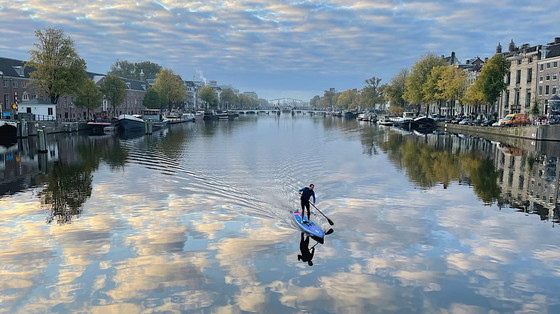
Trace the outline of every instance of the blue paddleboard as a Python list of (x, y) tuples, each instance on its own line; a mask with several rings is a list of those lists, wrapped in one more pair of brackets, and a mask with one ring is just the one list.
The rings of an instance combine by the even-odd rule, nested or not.
[(302, 231), (303, 231), (315, 237), (320, 238), (324, 238), (325, 234), (323, 230), (321, 228), (311, 221), (303, 222), (301, 213), (296, 211), (297, 212), (293, 212), (293, 216), (296, 222)]

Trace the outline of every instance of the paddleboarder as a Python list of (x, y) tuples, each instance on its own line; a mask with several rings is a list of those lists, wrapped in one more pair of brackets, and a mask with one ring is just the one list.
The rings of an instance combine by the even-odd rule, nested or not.
[(305, 220), (305, 209), (307, 209), (307, 221), (311, 220), (310, 219), (310, 202), (309, 202), (311, 195), (313, 198), (313, 203), (316, 203), (316, 200), (314, 190), (314, 184), (310, 184), (309, 187), (305, 187), (300, 189), (299, 192), (301, 196), (302, 220), (306, 221)]

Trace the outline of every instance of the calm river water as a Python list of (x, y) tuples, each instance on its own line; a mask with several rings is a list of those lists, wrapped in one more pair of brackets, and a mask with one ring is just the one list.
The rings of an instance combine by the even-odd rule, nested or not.
[[(49, 153), (37, 155), (34, 137), (0, 150), (0, 313), (136, 313), (140, 312), (257, 313), (560, 313), (560, 230), (557, 225), (558, 155), (532, 151), (498, 142), (454, 134), (422, 135), (334, 117), (252, 115), (228, 121), (177, 124), (151, 136), (130, 137), (63, 134), (48, 136)], [(306, 243), (289, 212), (299, 207), (298, 189), (314, 183), (318, 208), (335, 223), (332, 227), (314, 208), (312, 218), (326, 230), (333, 229), (322, 245), (311, 239)], [(297, 259), (302, 245), (314, 252), (312, 266)]]

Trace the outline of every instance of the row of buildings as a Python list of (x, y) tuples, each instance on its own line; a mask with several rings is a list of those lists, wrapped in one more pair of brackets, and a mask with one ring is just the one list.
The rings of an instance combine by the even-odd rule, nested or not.
[[(510, 63), (510, 70), (504, 79), (507, 85), (506, 90), (502, 92), (496, 103), (483, 106), (482, 112), (476, 112), (477, 108), (467, 106), (463, 107), (455, 105), (439, 108), (441, 114), (445, 116), (486, 114), (501, 117), (511, 113), (529, 113), (533, 105), (537, 105), (541, 114), (545, 116), (556, 116), (560, 114), (560, 97), (558, 97), (560, 85), (560, 37), (557, 37), (549, 44), (532, 46), (528, 44), (516, 45), (512, 39), (506, 52), (500, 44), (497, 45), (495, 53), (503, 55)], [(450, 57), (441, 56), (450, 64), (467, 71), (469, 83), (473, 83), (488, 59), (474, 58), (461, 63), (453, 51)], [(435, 106), (431, 112), (438, 112)]]
[[(53, 104), (40, 98), (38, 93), (31, 87), (29, 74), (33, 69), (25, 67), (25, 61), (21, 60), (0, 57), (0, 114), (2, 119), (12, 119), (17, 113), (32, 113), (39, 119), (75, 121), (89, 119), (87, 109), (75, 106), (72, 95), (61, 96), (57, 104)], [(124, 102), (116, 108), (116, 114), (138, 114), (144, 109), (143, 100), (148, 88), (155, 83), (155, 78), (148, 78), (137, 80), (122, 78), (127, 87), (127, 93)], [(234, 92), (239, 93), (237, 89), (230, 86), (218, 85), (217, 81), (195, 80), (183, 80), (186, 93), (184, 108), (195, 109), (204, 105), (198, 95), (198, 91), (204, 86), (211, 86), (219, 97), (222, 90), (230, 87)], [(93, 112), (89, 111), (90, 115), (102, 116), (109, 113), (112, 109), (109, 103), (105, 99), (102, 105)], [(98, 85), (106, 78), (104, 74), (87, 72), (88, 77)], [(253, 92), (244, 92), (243, 94), (258, 100), (258, 95)]]

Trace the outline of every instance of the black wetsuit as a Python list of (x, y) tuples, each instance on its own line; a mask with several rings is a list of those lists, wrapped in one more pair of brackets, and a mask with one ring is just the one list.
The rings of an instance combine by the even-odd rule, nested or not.
[(299, 190), (300, 193), (301, 191), (301, 198), (302, 218), (303, 218), (305, 214), (305, 209), (307, 209), (308, 216), (307, 214), (308, 221), (310, 217), (310, 203), (309, 201), (312, 195), (313, 199), (314, 204), (316, 201), (315, 194), (313, 190), (312, 191), (309, 187), (305, 187)]

